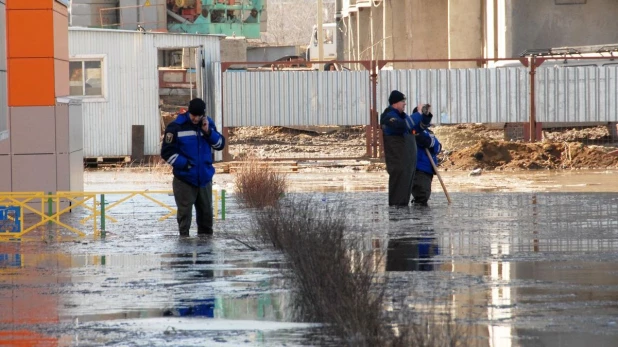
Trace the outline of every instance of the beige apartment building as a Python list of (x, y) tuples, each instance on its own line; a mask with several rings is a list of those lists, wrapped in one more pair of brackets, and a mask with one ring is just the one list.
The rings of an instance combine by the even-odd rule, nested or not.
[[(607, 44), (618, 43), (618, 1), (612, 0), (337, 0), (337, 16), (339, 40), (338, 55), (339, 60), (392, 59), (461, 59), (472, 58), (517, 57), (526, 49)], [(396, 68), (422, 68), (475, 67), (475, 62), (461, 63), (434, 62), (419, 64), (394, 64)]]

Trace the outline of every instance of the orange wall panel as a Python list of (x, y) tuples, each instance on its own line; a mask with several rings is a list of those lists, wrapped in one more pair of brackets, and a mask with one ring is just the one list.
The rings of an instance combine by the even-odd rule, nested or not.
[(52, 9), (56, 0), (6, 0), (7, 10), (23, 10), (44, 9)]
[(14, 11), (7, 11), (7, 54), (8, 58), (54, 58), (54, 40), (53, 11), (49, 10), (40, 10)]
[(19, 58), (8, 60), (8, 75), (9, 107), (22, 106), (55, 106), (55, 83), (54, 62), (54, 58)]

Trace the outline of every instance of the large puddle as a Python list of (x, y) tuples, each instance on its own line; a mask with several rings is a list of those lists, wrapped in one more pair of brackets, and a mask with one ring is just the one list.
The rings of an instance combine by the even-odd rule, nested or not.
[[(418, 292), (439, 296), (453, 304), (453, 315), (473, 326), (475, 346), (618, 346), (618, 193), (584, 192), (555, 193), (549, 188), (536, 193), (525, 190), (513, 192), (455, 189), (451, 194), (453, 202), (450, 206), (436, 186), (430, 208), (388, 209), (383, 181), (380, 186), (374, 174), (319, 174), (312, 187), (318, 204), (346, 203), (350, 223), (367, 237), (367, 247), (387, 251), (381, 269), (403, 279), (394, 282), (407, 291), (412, 282)], [(167, 212), (145, 199), (135, 198), (112, 212), (118, 223), (108, 223), (105, 238), (89, 235), (81, 240), (57, 231), (38, 231), (19, 241), (0, 242), (0, 346), (79, 346), (236, 346), (240, 345), (287, 346), (311, 345), (318, 327), (294, 321), (289, 309), (290, 294), (278, 271), (282, 258), (275, 252), (251, 251), (238, 242), (219, 237), (179, 239), (174, 218), (160, 222), (158, 218)], [(118, 173), (91, 173), (86, 176), (88, 191), (170, 189), (169, 178), (153, 179), (149, 174), (124, 176)], [(235, 204), (233, 197), (228, 198), (226, 220), (217, 220), (215, 230), (230, 231), (246, 230), (248, 215)], [(569, 185), (587, 181), (547, 175), (534, 182), (551, 179), (548, 185)], [(75, 210), (66, 223), (77, 226), (85, 214)], [(301, 180), (292, 187), (293, 194), (306, 195), (305, 182)], [(366, 183), (342, 188), (333, 177)], [(528, 183), (535, 180), (515, 175), (504, 178)], [(161, 193), (160, 200), (173, 205), (173, 197)], [(229, 178), (222, 174), (218, 186), (226, 187)], [(421, 306), (425, 295), (419, 295), (414, 301)], [(590, 177), (607, 177), (605, 173), (589, 173)], [(109, 193), (110, 203), (117, 199)], [(474, 179), (466, 176), (459, 181)]]

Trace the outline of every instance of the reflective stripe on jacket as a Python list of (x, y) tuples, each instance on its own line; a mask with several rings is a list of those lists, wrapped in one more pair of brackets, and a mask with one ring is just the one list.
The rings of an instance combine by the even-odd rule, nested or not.
[(225, 139), (217, 130), (214, 121), (208, 117), (210, 132), (209, 136), (206, 136), (201, 129), (200, 125), (193, 124), (190, 119), (189, 112), (183, 114), (179, 114), (176, 120), (169, 124), (165, 131), (161, 153), (161, 157), (169, 164), (173, 166), (173, 175), (185, 182), (198, 187), (203, 187), (212, 181), (215, 171), (212, 165), (212, 149), (221, 150), (225, 147)]

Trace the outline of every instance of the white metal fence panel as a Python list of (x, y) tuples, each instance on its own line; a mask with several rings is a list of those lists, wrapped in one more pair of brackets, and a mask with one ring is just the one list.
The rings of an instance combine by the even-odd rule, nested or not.
[(392, 90), (396, 89), (406, 94), (408, 103), (407, 112), (411, 112), (418, 103), (428, 103), (432, 105), (435, 124), (513, 122), (527, 122), (529, 114), (529, 74), (527, 69), (522, 67), (509, 67), (507, 68), (461, 69), (415, 70), (385, 70), (380, 72), (379, 79), (377, 108), (379, 112), (388, 106), (388, 96)]
[(563, 67), (541, 67), (537, 69), (535, 84), (536, 104), (536, 119), (540, 122), (618, 122), (618, 66), (595, 66)]
[(225, 116), (224, 123), (226, 127), (255, 126), (297, 126), (338, 125), (345, 126), (369, 124), (370, 94), (369, 71), (265, 71), (253, 72), (226, 71), (223, 76), (224, 99), (223, 103)]

